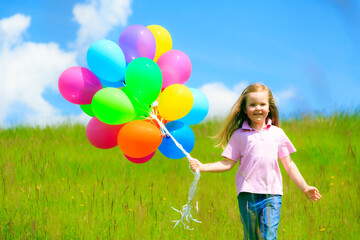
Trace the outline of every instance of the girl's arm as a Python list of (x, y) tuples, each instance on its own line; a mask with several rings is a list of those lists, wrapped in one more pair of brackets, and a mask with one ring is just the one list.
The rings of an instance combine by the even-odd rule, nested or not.
[(200, 172), (224, 172), (229, 170), (233, 168), (236, 163), (237, 162), (230, 159), (226, 158), (224, 160), (212, 163), (203, 164), (199, 161), (195, 159), (191, 160), (190, 162), (190, 166), (193, 171), (196, 171), (196, 169), (199, 169)]
[(291, 155), (289, 155), (285, 157), (280, 159), (285, 169), (289, 176), (293, 181), (300, 189), (306, 196), (311, 202), (319, 200), (322, 197), (319, 192), (317, 188), (308, 185), (305, 181), (301, 174), (296, 165), (292, 160), (290, 156)]

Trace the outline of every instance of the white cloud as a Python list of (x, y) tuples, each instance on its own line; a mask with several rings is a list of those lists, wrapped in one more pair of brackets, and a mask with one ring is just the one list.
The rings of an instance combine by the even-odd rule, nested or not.
[(14, 16), (0, 20), (1, 41), (0, 56), (0, 82), (1, 86), (0, 91), (0, 100), (1, 104), (0, 113), (0, 125), (5, 125), (5, 121), (8, 114), (19, 104), (26, 107), (27, 111), (24, 111), (25, 118), (30, 118), (34, 120), (41, 119), (45, 116), (59, 114), (59, 110), (56, 109), (41, 96), (47, 87), (57, 89), (57, 79), (63, 70), (72, 65), (76, 65), (76, 54), (72, 52), (63, 52), (56, 43), (41, 44), (30, 42), (24, 42), (22, 37), (26, 30), (30, 25), (31, 18), (20, 14)]
[(132, 0), (92, 0), (88, 4), (76, 4), (73, 10), (75, 21), (79, 23), (79, 30), (77, 35), (77, 39), (74, 40), (76, 47), (74, 51), (65, 51), (61, 49), (58, 44), (53, 42), (45, 43), (25, 42), (23, 37), (30, 25), (32, 17), (21, 14), (17, 14), (11, 17), (0, 19), (0, 126), (6, 126), (10, 125), (8, 121), (9, 115), (13, 114), (22, 118), (15, 120), (10, 119), (11, 122), (43, 126), (47, 124), (55, 124), (71, 120), (71, 122), (87, 122), (88, 117), (83, 114), (76, 116), (61, 116), (60, 110), (56, 108), (43, 98), (44, 91), (49, 88), (57, 91), (57, 86), (58, 78), (62, 72), (70, 66), (79, 65), (76, 60), (81, 54), (87, 54), (84, 50), (95, 40), (103, 38), (116, 26), (120, 24), (125, 26), (128, 18), (131, 13), (130, 4)]
[(296, 96), (296, 91), (293, 89), (287, 89), (282, 91), (273, 93), (276, 105), (282, 107), (286, 105), (286, 101), (287, 101)]
[(127, 24), (127, 20), (132, 13), (131, 6), (131, 0), (91, 0), (90, 2), (77, 4), (73, 7), (74, 20), (79, 23), (80, 27), (77, 33), (77, 39), (75, 40), (74, 47), (80, 51), (81, 56), (85, 54), (89, 46), (96, 40), (105, 38), (110, 31), (115, 27), (120, 25), (124, 26)]
[[(242, 92), (249, 84), (245, 81), (244, 81), (237, 84), (230, 89), (221, 82), (217, 82), (209, 83), (204, 85), (199, 88), (202, 92), (204, 92), (207, 97), (209, 101), (209, 112), (206, 118), (206, 121), (210, 119), (215, 118), (219, 119), (224, 118), (228, 115), (230, 110), (235, 103), (238, 99)], [(294, 89), (288, 89), (278, 92), (274, 93), (274, 97), (277, 105), (284, 107), (287, 101), (296, 96), (296, 93)]]
[(81, 124), (86, 125), (90, 120), (92, 118), (84, 113), (77, 115), (62, 116), (60, 115), (50, 115), (52, 114), (46, 115), (42, 115), (44, 116), (39, 117), (39, 115), (27, 115), (24, 119), (24, 124), (28, 126), (37, 126), (44, 127), (53, 125), (57, 125), (65, 123), (74, 124), (78, 123)]
[(13, 45), (22, 40), (22, 35), (25, 30), (29, 27), (30, 23), (30, 17), (25, 16), (21, 14), (17, 14), (10, 18), (1, 19), (0, 24), (0, 44), (1, 48), (0, 49), (3, 51), (10, 48), (12, 44)]
[(221, 82), (215, 82), (209, 83), (204, 85), (199, 88), (207, 97), (209, 101), (209, 112), (206, 119), (219, 118), (225, 118), (228, 114), (231, 108), (237, 100), (242, 92), (248, 84), (245, 82), (241, 82), (237, 84), (231, 90), (227, 87)]

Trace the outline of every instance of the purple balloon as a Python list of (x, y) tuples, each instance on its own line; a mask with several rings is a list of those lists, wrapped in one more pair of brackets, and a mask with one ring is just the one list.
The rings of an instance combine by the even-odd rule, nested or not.
[(60, 75), (58, 82), (58, 87), (61, 94), (66, 100), (70, 102), (75, 104), (82, 105), (91, 104), (92, 99), (97, 91), (103, 88), (101, 83), (97, 77), (89, 70), (83, 67), (78, 66), (74, 66), (67, 69)]
[(136, 58), (141, 57), (146, 57), (154, 60), (156, 49), (156, 45), (155, 38), (153, 34), (147, 27), (140, 25), (131, 25), (125, 29), (121, 34), (119, 40), (119, 45), (123, 52), (125, 56), (126, 62), (129, 63)]
[(86, 134), (89, 141), (92, 145), (98, 148), (103, 149), (107, 149), (112, 148), (118, 145), (117, 138), (118, 138), (118, 134), (120, 130), (123, 126), (123, 124), (119, 125), (110, 125), (102, 122), (95, 117), (93, 117), (89, 122), (86, 129)]
[(185, 84), (188, 80), (191, 74), (192, 68), (191, 62), (188, 56), (184, 52), (177, 50), (170, 50), (161, 55), (157, 61), (157, 63), (161, 70), (163, 76), (163, 80), (162, 89), (164, 89), (170, 85), (175, 84)]

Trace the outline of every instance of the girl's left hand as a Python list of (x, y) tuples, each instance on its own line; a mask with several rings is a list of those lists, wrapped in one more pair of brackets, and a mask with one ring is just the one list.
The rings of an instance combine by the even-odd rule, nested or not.
[(308, 199), (312, 202), (320, 200), (322, 196), (321, 195), (316, 187), (310, 186), (308, 187), (304, 190), (304, 193)]
[(201, 171), (202, 163), (198, 160), (193, 158), (193, 159), (190, 160), (190, 166), (192, 170), (192, 171), (196, 172), (196, 169), (200, 169), (198, 170)]

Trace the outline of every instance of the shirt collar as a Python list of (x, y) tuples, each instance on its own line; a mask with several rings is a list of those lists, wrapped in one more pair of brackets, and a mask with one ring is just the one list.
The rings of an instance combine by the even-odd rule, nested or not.
[[(246, 119), (243, 123), (241, 128), (245, 130), (253, 130), (249, 125), (248, 121)], [(271, 119), (267, 119), (266, 127), (264, 128), (268, 128), (270, 127), (272, 123)]]

